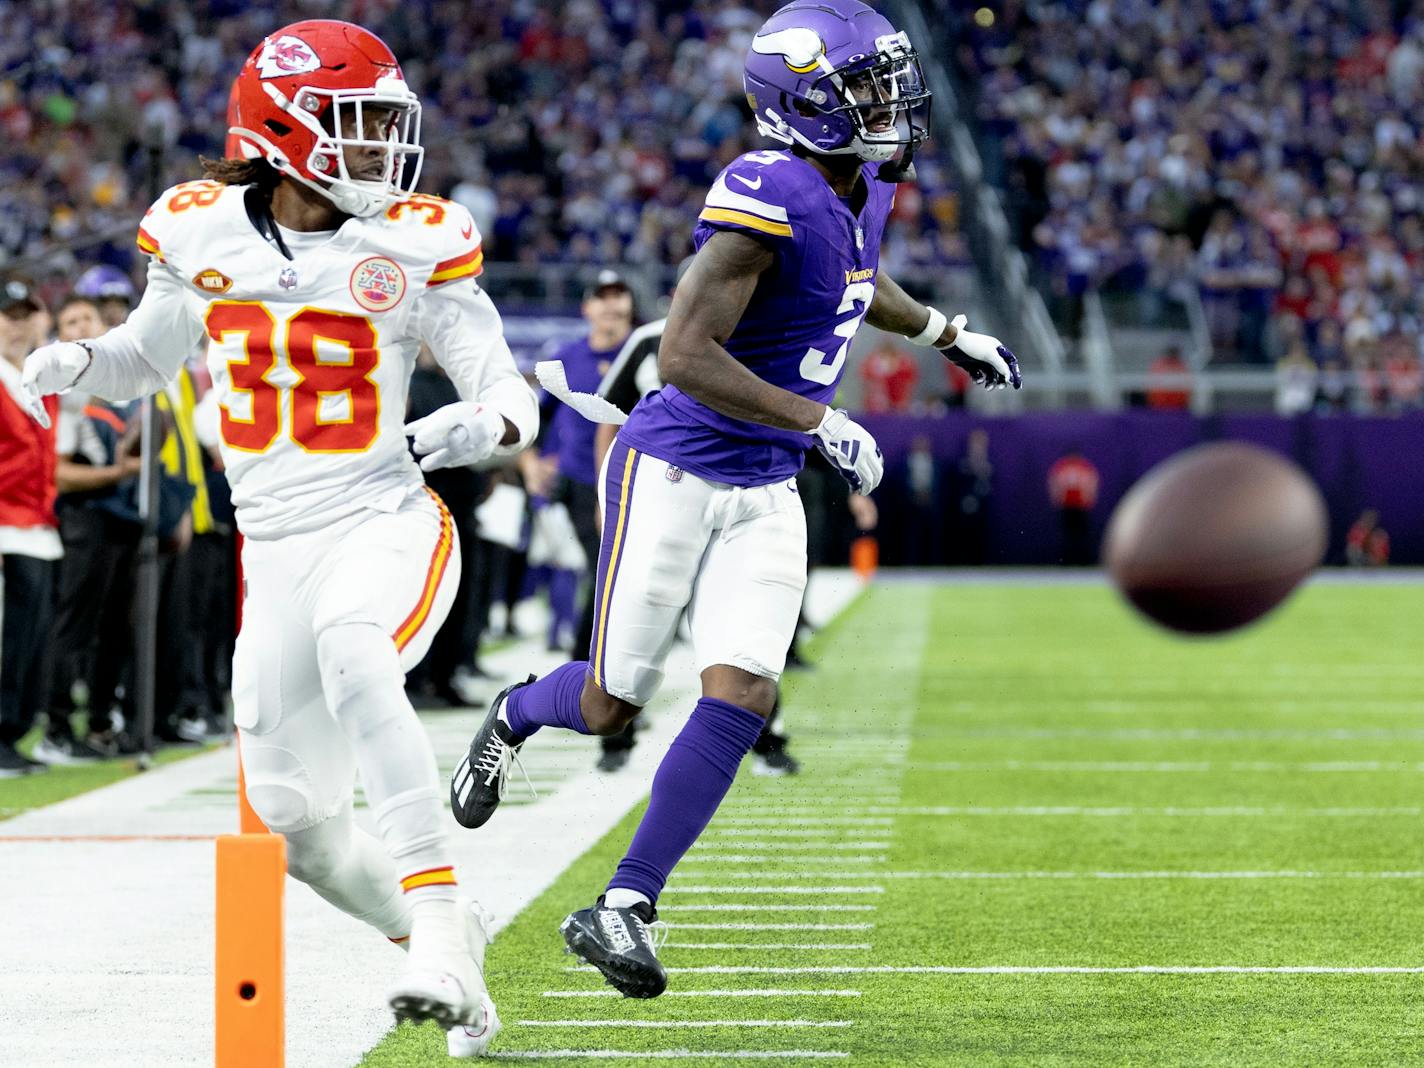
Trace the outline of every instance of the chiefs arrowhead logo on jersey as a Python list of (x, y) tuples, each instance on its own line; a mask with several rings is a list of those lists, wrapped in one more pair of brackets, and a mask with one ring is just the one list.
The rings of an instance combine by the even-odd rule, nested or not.
[(368, 311), (386, 311), (400, 302), (406, 290), (406, 278), (400, 266), (389, 258), (374, 256), (361, 261), (353, 271), (350, 282), (350, 290), (357, 303)]
[(275, 39), (267, 39), (257, 62), (260, 76), (265, 79), (311, 72), (320, 69), (321, 63), (312, 47), (297, 37), (290, 35), (283, 35)]
[(192, 278), (192, 282), (197, 288), (206, 293), (219, 294), (225, 293), (233, 285), (233, 281), (218, 270), (209, 268), (200, 272)]

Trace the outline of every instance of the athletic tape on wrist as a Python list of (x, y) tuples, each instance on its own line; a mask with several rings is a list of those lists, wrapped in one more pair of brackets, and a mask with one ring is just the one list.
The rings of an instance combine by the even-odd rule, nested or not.
[(948, 323), (946, 316), (936, 308), (930, 307), (928, 323), (922, 331), (908, 340), (913, 344), (923, 346), (933, 346), (943, 333)]

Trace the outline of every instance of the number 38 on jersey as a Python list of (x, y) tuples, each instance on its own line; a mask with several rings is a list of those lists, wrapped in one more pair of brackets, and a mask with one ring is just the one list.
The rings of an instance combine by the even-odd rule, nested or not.
[(215, 301), (209, 305), (205, 318), (206, 333), (225, 352), (231, 402), (221, 406), (221, 434), (226, 446), (246, 452), (266, 452), (284, 431), (303, 450), (313, 453), (350, 453), (368, 450), (379, 433), (380, 395), (372, 376), (380, 361), (376, 330), (368, 317), (306, 306), (280, 321), (263, 302)]

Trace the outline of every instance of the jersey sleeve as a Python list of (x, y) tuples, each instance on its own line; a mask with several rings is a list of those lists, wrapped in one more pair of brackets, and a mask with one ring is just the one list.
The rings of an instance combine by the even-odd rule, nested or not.
[(179, 237), (186, 221), (193, 222), (197, 220), (201, 211), (214, 205), (227, 187), (217, 182), (202, 180), (181, 183), (166, 190), (154, 201), (139, 223), (135, 237), (136, 245), (141, 252), (160, 263), (169, 263), (174, 259)]
[(792, 200), (787, 174), (778, 172), (778, 165), (786, 161), (777, 153), (752, 153), (739, 158), (722, 171), (709, 191), (703, 208), (698, 218), (698, 229), (704, 232), (722, 230), (742, 233), (774, 246), (791, 244), (795, 238), (795, 224), (788, 207)]
[(482, 237), (468, 209), (453, 201), (421, 195), (398, 204), (390, 210), (397, 211), (409, 205), (408, 212), (414, 221), (419, 217), (420, 237), (428, 241), (434, 261), (425, 284), (426, 290), (433, 290), (469, 279), (477, 279), (483, 272)]

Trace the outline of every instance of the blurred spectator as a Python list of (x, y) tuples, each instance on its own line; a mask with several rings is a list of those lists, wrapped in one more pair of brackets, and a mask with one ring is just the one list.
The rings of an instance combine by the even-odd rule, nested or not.
[(134, 284), (125, 273), (112, 265), (102, 264), (89, 268), (80, 275), (74, 286), (74, 295), (93, 300), (98, 308), (105, 330), (125, 321), (134, 302), (136, 294)]
[(43, 705), (45, 644), (51, 613), (56, 560), (63, 554), (55, 514), (55, 425), (59, 419), (59, 397), (47, 397), (44, 402), (52, 427), (43, 429), (26, 411), (19, 384), (24, 358), (43, 339), (44, 309), (27, 284), (13, 279), (0, 284), (0, 464), (0, 585), (3, 589), (3, 621), (0, 625), (0, 779), (43, 769), (44, 764), (21, 755), (15, 746), (29, 731)]
[(1148, 407), (1157, 410), (1186, 410), (1190, 407), (1191, 393), (1190, 388), (1183, 385), (1180, 379), (1190, 374), (1190, 369), (1183, 358), (1179, 346), (1172, 345), (1151, 362), (1148, 369), (1149, 383), (1146, 398)]
[(1278, 363), (1276, 371), (1277, 380), (1275, 402), (1275, 411), (1286, 418), (1310, 411), (1315, 406), (1318, 386), (1319, 368), (1306, 352), (1303, 342), (1296, 342)]
[[(590, 571), (588, 586), (582, 600), (579, 625), (572, 654), (575, 659), (587, 659), (593, 628), (593, 594), (591, 572), (598, 558), (600, 540), (595, 461), (595, 424), (551, 397), (545, 409), (551, 433), (557, 437), (557, 476), (548, 499), (567, 508)], [(562, 362), (571, 389), (594, 394), (633, 328), (633, 296), (626, 282), (616, 271), (605, 269), (599, 272), (585, 294), (581, 310), (590, 327), (587, 337), (559, 348), (549, 358)]]
[(1048, 475), (1048, 490), (1051, 502), (1058, 514), (1061, 538), (1061, 563), (1068, 566), (1089, 566), (1095, 562), (1091, 514), (1097, 502), (1100, 479), (1098, 468), (1076, 448), (1071, 448), (1050, 467)]
[(993, 486), (993, 466), (989, 457), (989, 434), (984, 428), (974, 428), (967, 436), (965, 453), (956, 466), (954, 492), (956, 504), (955, 524), (951, 534), (951, 562), (959, 565), (976, 566), (988, 562), (989, 532), (989, 507)]
[(922, 433), (914, 438), (896, 480), (902, 503), (900, 521), (904, 544), (902, 562), (911, 566), (930, 566), (943, 563), (945, 546), (944, 527), (944, 506), (947, 496), (946, 478), (943, 466), (934, 453), (932, 440)]
[(862, 360), (859, 372), (863, 387), (861, 408), (866, 412), (877, 413), (908, 411), (914, 398), (915, 387), (919, 377), (919, 369), (916, 360), (900, 346), (886, 341), (866, 354)]
[(1346, 557), (1348, 565), (1358, 567), (1381, 567), (1388, 564), (1390, 552), (1389, 535), (1379, 524), (1378, 511), (1369, 508), (1357, 519), (1348, 532), (1346, 542)]

